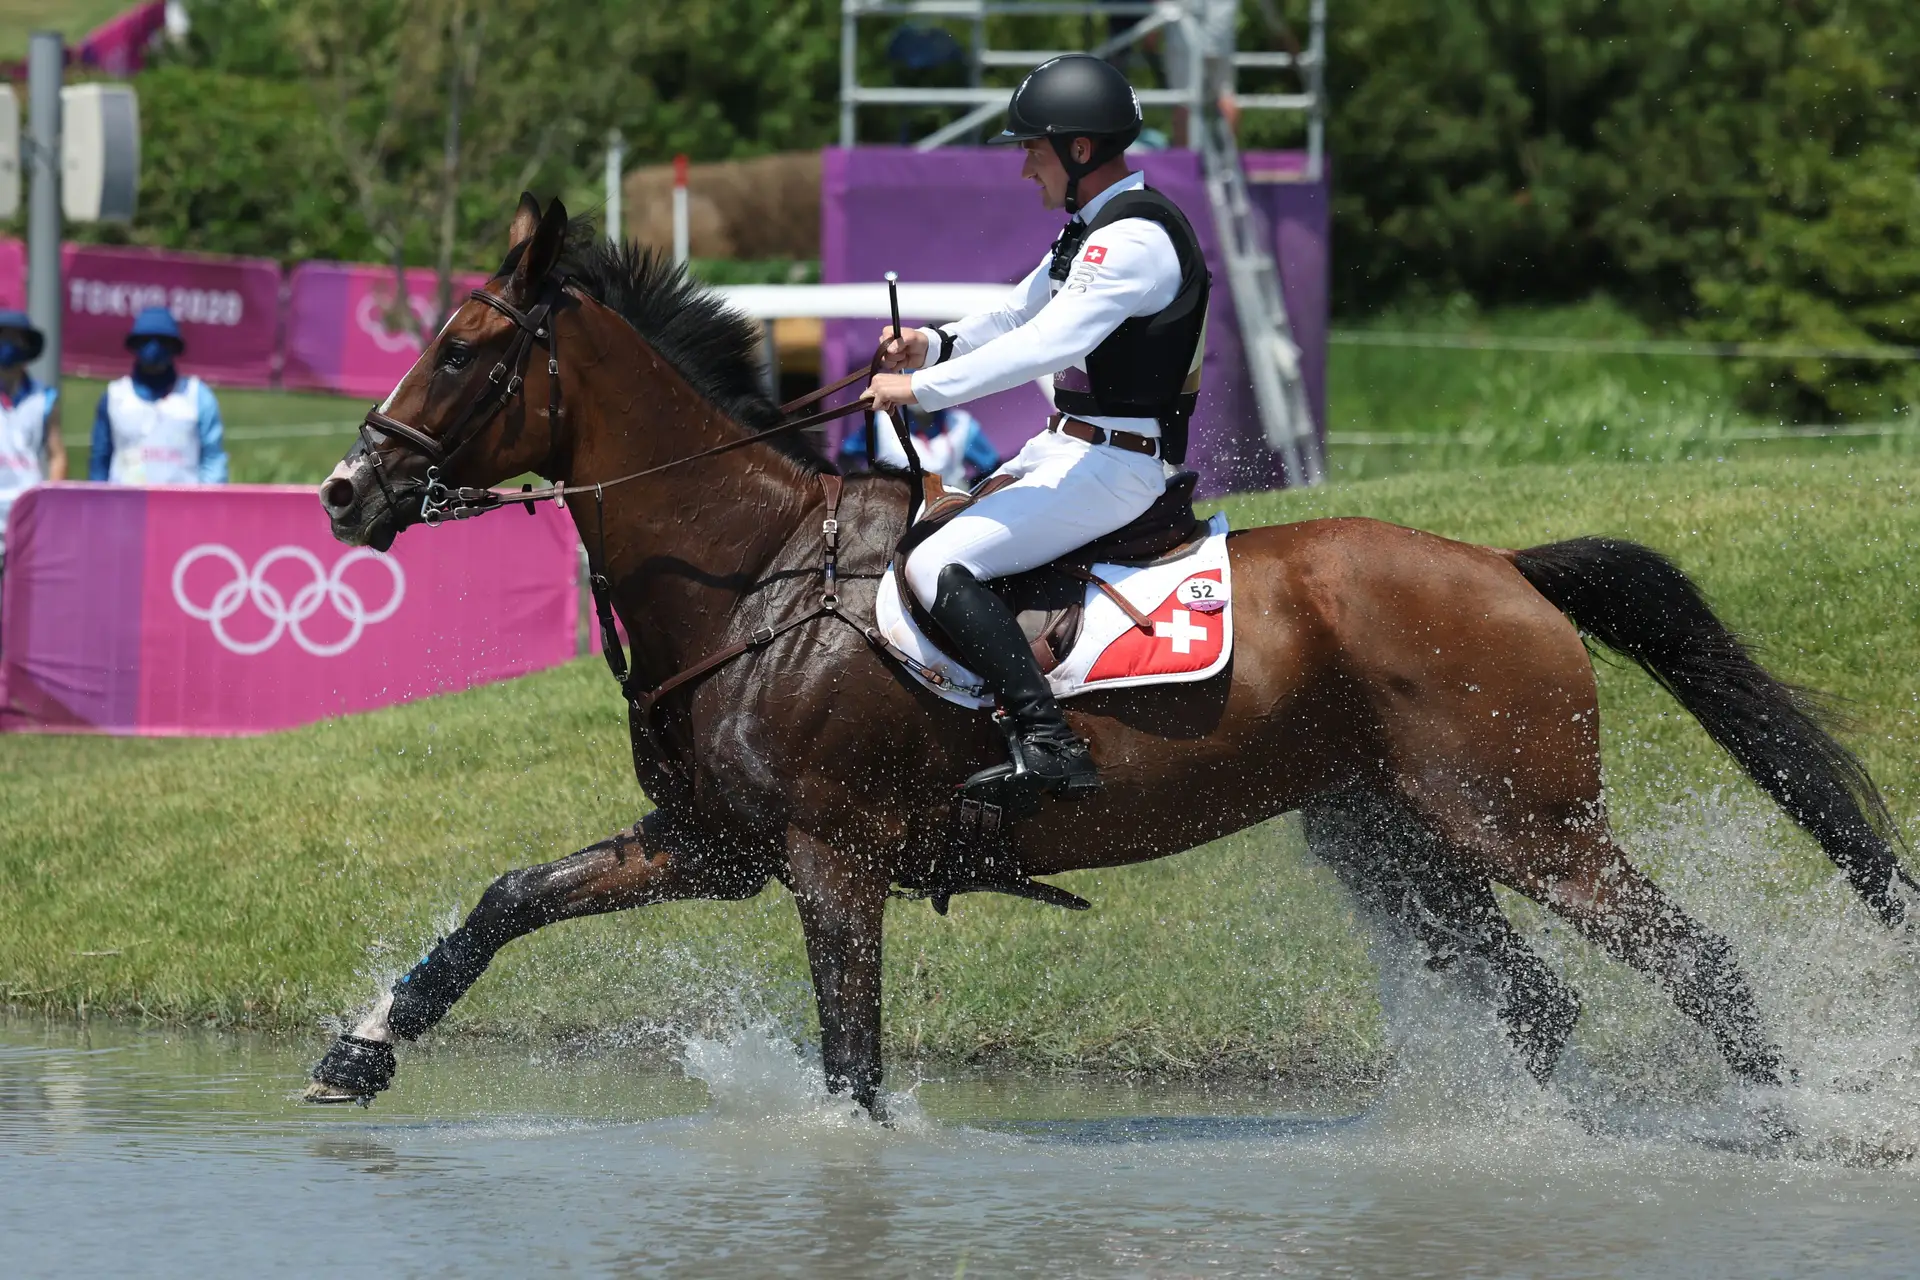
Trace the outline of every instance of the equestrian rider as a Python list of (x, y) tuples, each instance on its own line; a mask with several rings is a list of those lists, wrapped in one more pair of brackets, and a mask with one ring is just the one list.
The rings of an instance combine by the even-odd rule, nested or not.
[(1030, 801), (1042, 790), (1073, 797), (1100, 785), (1086, 743), (1070, 729), (1010, 609), (983, 583), (1044, 565), (1138, 518), (1164, 493), (1169, 464), (1184, 461), (1187, 423), (1197, 393), (1209, 279), (1196, 237), (1180, 209), (1127, 168), (1124, 152), (1142, 128), (1138, 100), (1122, 73), (1094, 56), (1068, 54), (1037, 67), (1013, 94), (1005, 130), (991, 141), (1024, 146), (1023, 176), (1040, 185), (1044, 207), (1073, 215), (1055, 244), (1002, 309), (891, 337), (883, 364), (915, 372), (876, 375), (869, 394), (881, 410), (907, 405), (935, 411), (1051, 375), (1054, 412), (1043, 431), (994, 474), (1012, 481), (980, 498), (912, 550), (903, 579), (966, 665), (990, 684), (1014, 728), (1011, 763), (975, 774), (964, 786), (970, 795), (1000, 803)]

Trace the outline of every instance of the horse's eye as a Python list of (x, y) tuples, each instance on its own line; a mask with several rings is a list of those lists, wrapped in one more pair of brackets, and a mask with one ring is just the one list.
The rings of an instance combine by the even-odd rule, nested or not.
[(465, 343), (458, 340), (451, 340), (444, 344), (441, 363), (445, 369), (456, 370), (466, 367), (473, 360), (473, 350)]

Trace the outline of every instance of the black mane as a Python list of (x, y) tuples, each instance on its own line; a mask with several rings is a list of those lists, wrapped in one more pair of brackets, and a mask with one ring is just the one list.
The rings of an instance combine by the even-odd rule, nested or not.
[[(703, 396), (745, 429), (759, 433), (782, 421), (777, 404), (767, 396), (763, 385), (760, 326), (690, 276), (666, 255), (623, 241), (616, 245), (602, 236), (588, 219), (572, 222), (558, 269), (567, 273), (575, 285), (627, 320), (646, 342)], [(769, 437), (766, 444), (811, 473), (836, 470), (795, 431)], [(502, 270), (510, 270), (515, 253)]]

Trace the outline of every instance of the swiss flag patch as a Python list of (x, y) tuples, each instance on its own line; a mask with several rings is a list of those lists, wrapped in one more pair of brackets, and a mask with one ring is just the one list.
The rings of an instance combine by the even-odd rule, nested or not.
[(1089, 671), (1085, 681), (1088, 686), (1102, 681), (1203, 671), (1220, 659), (1231, 622), (1221, 572), (1215, 568), (1187, 578), (1148, 614), (1154, 623), (1150, 635), (1133, 625), (1106, 647)]
[(1090, 264), (1097, 265), (1103, 264), (1107, 253), (1107, 247), (1096, 245), (1086, 247), (1083, 257), (1084, 261)]

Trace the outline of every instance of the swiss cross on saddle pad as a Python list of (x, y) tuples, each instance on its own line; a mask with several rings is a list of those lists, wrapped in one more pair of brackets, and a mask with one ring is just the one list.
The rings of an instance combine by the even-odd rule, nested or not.
[(1122, 680), (1132, 683), (1144, 677), (1182, 675), (1206, 671), (1219, 662), (1231, 631), (1220, 570), (1212, 569), (1186, 579), (1149, 614), (1154, 626), (1149, 634), (1133, 624), (1099, 653), (1083, 682), (1086, 687)]
[(1047, 676), (1050, 687), (1060, 698), (1100, 690), (1203, 680), (1221, 671), (1231, 657), (1233, 628), (1227, 517), (1219, 512), (1209, 519), (1206, 536), (1185, 554), (1160, 563), (1141, 566), (1093, 565), (1093, 571), (1150, 621), (1150, 630), (1143, 630), (1104, 592), (1089, 586), (1081, 629), (1071, 652)]

